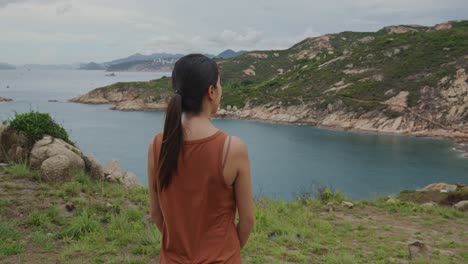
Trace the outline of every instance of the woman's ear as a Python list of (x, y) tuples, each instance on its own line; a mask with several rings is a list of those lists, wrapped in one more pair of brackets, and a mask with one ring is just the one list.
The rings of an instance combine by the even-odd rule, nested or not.
[(216, 100), (216, 91), (214, 86), (212, 85), (211, 84), (208, 90), (208, 99), (211, 101)]

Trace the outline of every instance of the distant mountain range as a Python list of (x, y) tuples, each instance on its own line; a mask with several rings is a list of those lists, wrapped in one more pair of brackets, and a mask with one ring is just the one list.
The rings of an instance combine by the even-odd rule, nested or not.
[(0, 70), (9, 70), (16, 69), (15, 66), (5, 63), (0, 63)]
[[(52, 65), (30, 64), (15, 66), (5, 63), (0, 63), (0, 70), (13, 69), (26, 69), (30, 70), (34, 69), (43, 70), (71, 70), (75, 69), (86, 70), (105, 70), (114, 72), (125, 71), (171, 71), (176, 61), (184, 55), (179, 53), (172, 54), (168, 53), (155, 53), (147, 55), (137, 53), (127, 57), (101, 63), (94, 62), (84, 63), (66, 64)], [(211, 58), (223, 59), (232, 58), (246, 53), (246, 51), (235, 51), (228, 49), (217, 55), (205, 54), (207, 56)]]
[[(155, 54), (145, 55), (137, 53), (128, 57), (98, 64), (96, 63), (89, 63), (80, 66), (80, 69), (91, 70), (100, 70), (104, 69), (115, 72), (124, 71), (171, 71), (175, 62), (185, 54), (153, 53)], [(217, 55), (205, 54), (207, 56), (211, 58), (219, 58), (221, 59), (232, 58), (243, 54), (247, 51), (238, 51), (238, 52), (228, 49)]]

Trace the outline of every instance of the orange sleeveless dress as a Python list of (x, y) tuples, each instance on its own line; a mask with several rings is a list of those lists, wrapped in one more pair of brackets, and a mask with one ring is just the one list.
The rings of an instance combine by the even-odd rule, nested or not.
[[(178, 263), (183, 264), (226, 263), (241, 264), (240, 245), (235, 224), (236, 205), (234, 192), (234, 188), (225, 183), (223, 175), (223, 150), (227, 134), (219, 129), (216, 133), (206, 138), (184, 142), (183, 150), (179, 156), (178, 167), (168, 187), (162, 191), (158, 191), (158, 198), (163, 217), (162, 237), (159, 261), (162, 264)], [(154, 151), (155, 162), (158, 162), (162, 136), (160, 132), (155, 138), (153, 147)], [(155, 175), (156, 183), (159, 176), (156, 169)]]

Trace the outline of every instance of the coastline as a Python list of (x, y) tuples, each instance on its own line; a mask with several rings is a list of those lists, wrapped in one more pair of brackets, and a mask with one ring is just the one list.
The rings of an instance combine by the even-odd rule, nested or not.
[[(407, 130), (379, 130), (378, 128), (368, 129), (357, 127), (349, 126), (349, 121), (344, 125), (340, 125), (340, 122), (328, 123), (321, 121), (293, 115), (264, 113), (265, 111), (255, 112), (259, 107), (254, 108), (230, 110), (221, 109), (212, 117), (220, 119), (243, 120), (274, 124), (308, 126), (334, 131), (338, 131), (358, 133), (362, 134), (391, 135), (410, 137), (418, 137), (453, 141), (456, 145), (453, 150), (460, 152), (463, 157), (468, 158), (468, 134), (451, 130), (440, 129), (411, 131)], [(84, 102), (70, 99), (69, 102), (85, 104), (102, 104), (111, 105), (110, 110), (127, 112), (138, 111), (154, 112), (159, 111), (165, 111), (167, 105), (162, 101), (146, 103), (139, 101), (107, 102), (100, 100)], [(363, 120), (356, 119), (356, 123)], [(265, 107), (261, 107), (264, 111)]]

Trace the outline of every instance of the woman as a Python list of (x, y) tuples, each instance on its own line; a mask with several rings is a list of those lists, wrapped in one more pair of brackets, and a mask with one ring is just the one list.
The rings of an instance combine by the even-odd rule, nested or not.
[[(172, 83), (175, 93), (167, 107), (163, 133), (157, 134), (149, 146), (148, 157), (148, 174), (151, 214), (153, 220), (162, 234), (159, 263), (241, 263), (240, 251), (247, 241), (254, 222), (249, 160), (247, 150), (243, 142), (238, 138), (230, 136), (213, 126), (210, 118), (218, 109), (222, 93), (218, 68), (214, 61), (200, 54), (190, 54), (178, 60), (172, 73)], [(236, 209), (238, 213), (238, 223), (235, 225)]]

